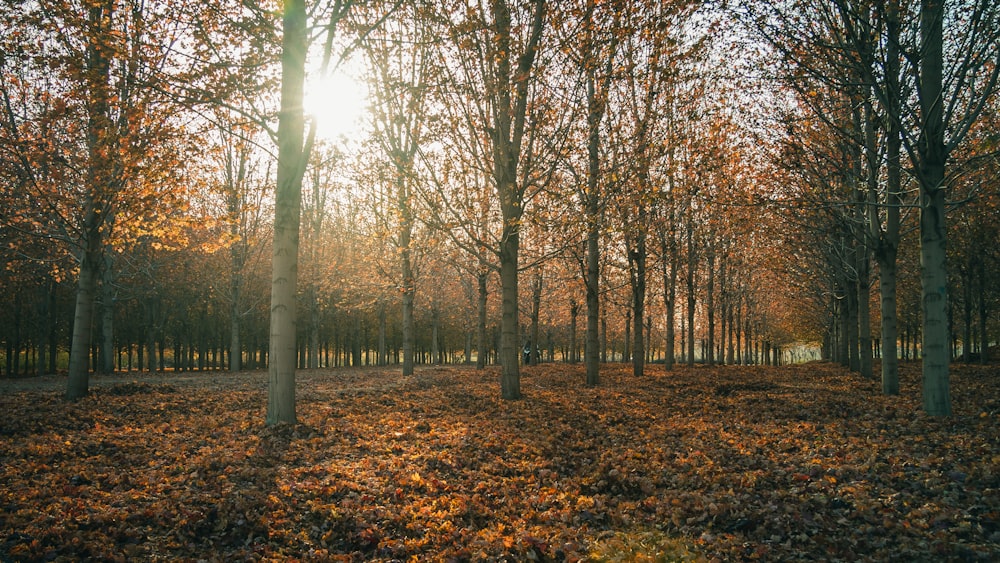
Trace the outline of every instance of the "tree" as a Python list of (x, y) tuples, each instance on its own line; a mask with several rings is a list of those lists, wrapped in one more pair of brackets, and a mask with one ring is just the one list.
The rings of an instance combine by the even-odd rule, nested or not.
[[(528, 130), (529, 109), (533, 117), (538, 114), (532, 103), (532, 94), (539, 88), (536, 62), (546, 21), (546, 0), (537, 0), (513, 7), (505, 0), (494, 0), (486, 7), (461, 4), (444, 7), (443, 23), (448, 26), (449, 52), (442, 59), (455, 66), (447, 80), (450, 91), (444, 93), (461, 99), (464, 105), (471, 97), (475, 101), (458, 120), (471, 129), (471, 143), (483, 145), (472, 150), (480, 161), (474, 165), (489, 177), (500, 211), (501, 233), (491, 251), (497, 256), (501, 285), (501, 397), (510, 400), (520, 399), (518, 299), (519, 250), (526, 191), (536, 179), (532, 174), (537, 163), (535, 129)], [(473, 244), (472, 252), (482, 252), (491, 247), (484, 244)]]
[[(135, 241), (138, 231), (155, 232), (167, 227), (156, 217), (166, 208), (177, 205), (184, 150), (178, 122), (170, 118), (176, 108), (163, 91), (166, 74), (181, 66), (170, 46), (181, 32), (170, 23), (174, 7), (148, 6), (141, 2), (121, 2), (111, 0), (85, 3), (41, 2), (13, 6), (8, 18), (20, 32), (6, 36), (4, 52), (16, 55), (28, 81), (10, 84), (36, 90), (41, 102), (17, 107), (26, 111), (19, 114), (7, 96), (4, 130), (20, 164), (22, 193), (38, 203), (35, 226), (24, 233), (66, 245), (78, 262), (78, 278), (66, 399), (77, 399), (87, 394), (89, 386), (89, 362), (98, 291), (103, 277), (106, 296), (111, 295), (109, 261), (112, 246), (119, 250)], [(103, 357), (111, 361), (113, 339), (105, 337)]]
[(402, 370), (404, 375), (412, 375), (414, 367), (414, 301), (416, 286), (413, 264), (413, 235), (415, 220), (413, 185), (417, 181), (415, 165), (416, 157), (427, 128), (426, 100), (431, 72), (427, 15), (420, 6), (409, 6), (396, 12), (397, 17), (384, 25), (379, 35), (370, 37), (364, 44), (369, 63), (374, 71), (373, 85), (375, 90), (374, 119), (375, 136), (391, 166), (392, 184), (395, 188), (396, 246), (399, 258), (399, 278), (397, 284), (401, 298), (402, 314), (403, 358)]
[(619, 9), (611, 3), (602, 3), (600, 12), (595, 0), (586, 0), (582, 16), (583, 30), (578, 64), (582, 67), (585, 76), (587, 153), (586, 181), (581, 183), (582, 187), (580, 197), (586, 219), (585, 296), (587, 314), (584, 353), (587, 386), (596, 386), (600, 383), (599, 366), (600, 270), (600, 237), (603, 221), (603, 173), (601, 167), (601, 144), (602, 123), (608, 107), (608, 96), (614, 74), (613, 67), (620, 37), (626, 31), (620, 27)]
[(288, 0), (282, 19), (281, 90), (281, 104), (278, 129), (278, 152), (273, 233), (270, 339), (269, 350), (269, 386), (267, 424), (296, 423), (295, 400), (296, 336), (296, 300), (300, 214), (302, 181), (308, 153), (304, 146), (303, 96), (308, 37), (306, 4), (304, 0)]

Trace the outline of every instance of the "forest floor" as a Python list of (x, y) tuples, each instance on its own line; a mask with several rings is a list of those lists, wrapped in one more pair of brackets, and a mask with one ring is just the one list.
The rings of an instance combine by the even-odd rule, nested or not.
[(783, 367), (676, 368), (671, 374), (654, 365), (643, 378), (632, 377), (629, 366), (603, 365), (601, 386), (586, 389), (582, 366), (550, 364), (522, 369), (523, 401), (499, 400), (499, 371), (449, 367), (419, 369), (413, 378), (402, 378), (396, 369), (341, 369), (301, 372), (298, 376), (298, 426), (265, 427), (267, 374), (262, 372), (94, 377), (89, 397), (71, 404), (62, 400), (64, 377), (0, 382), (0, 561), (120, 560), (511, 561), (993, 561), (1000, 560), (1000, 366), (954, 366), (952, 379), (953, 417), (929, 418), (920, 411), (919, 364), (904, 364), (901, 397), (882, 397), (879, 386), (826, 363)]

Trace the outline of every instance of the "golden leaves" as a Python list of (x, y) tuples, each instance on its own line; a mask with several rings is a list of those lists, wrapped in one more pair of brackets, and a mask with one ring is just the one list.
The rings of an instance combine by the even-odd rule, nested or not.
[(547, 364), (524, 369), (524, 401), (510, 404), (495, 398), (495, 374), (459, 368), (429, 368), (403, 379), (394, 368), (300, 372), (301, 425), (270, 428), (262, 426), (264, 373), (96, 382), (94, 395), (72, 405), (60, 401), (57, 390), (9, 392), (0, 430), (0, 519), (0, 557), (27, 559), (91, 557), (105, 559), (175, 558), (349, 560), (513, 560), (530, 561), (789, 560), (816, 557), (877, 560), (898, 555), (988, 559), (997, 555), (1000, 535), (997, 486), (997, 370), (989, 368), (956, 368), (954, 394), (960, 413), (947, 422), (920, 415), (919, 366), (903, 365), (903, 397), (883, 398), (875, 385), (827, 365), (774, 368), (703, 368), (631, 378), (627, 366), (603, 366), (603, 388), (584, 388), (582, 367)]

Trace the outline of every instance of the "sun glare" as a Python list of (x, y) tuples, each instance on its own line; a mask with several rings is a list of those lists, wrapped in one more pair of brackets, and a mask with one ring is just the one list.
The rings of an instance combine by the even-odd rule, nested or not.
[(323, 80), (307, 81), (306, 86), (304, 108), (307, 115), (317, 120), (317, 135), (322, 138), (332, 140), (344, 137), (350, 142), (358, 141), (367, 125), (368, 99), (368, 90), (366, 85), (359, 79), (339, 69), (332, 75)]

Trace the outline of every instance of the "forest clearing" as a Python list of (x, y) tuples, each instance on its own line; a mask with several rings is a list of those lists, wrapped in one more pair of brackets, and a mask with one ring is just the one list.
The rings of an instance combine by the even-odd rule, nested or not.
[(953, 416), (932, 418), (921, 411), (920, 363), (901, 363), (901, 396), (883, 396), (878, 383), (826, 362), (782, 367), (648, 367), (645, 377), (634, 377), (626, 364), (604, 364), (600, 387), (585, 387), (583, 366), (551, 363), (522, 368), (523, 400), (506, 402), (495, 393), (500, 368), (424, 367), (404, 378), (397, 368), (350, 368), (300, 371), (298, 375), (299, 424), (265, 426), (267, 372), (94, 376), (90, 395), (70, 404), (62, 399), (63, 376), (0, 381), (0, 561), (151, 560), (529, 561), (802, 561), (984, 561), (1000, 559), (1000, 371), (997, 366), (952, 365)]

